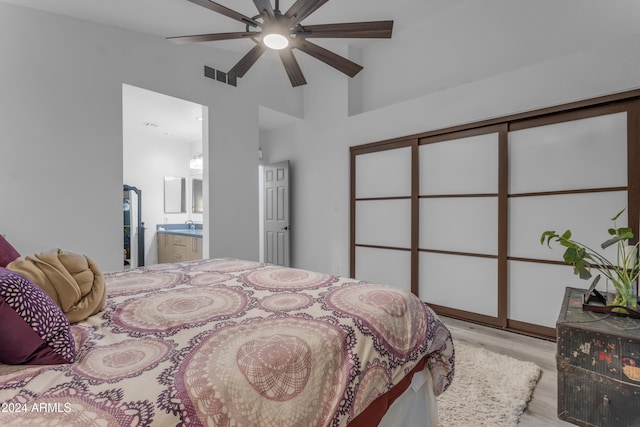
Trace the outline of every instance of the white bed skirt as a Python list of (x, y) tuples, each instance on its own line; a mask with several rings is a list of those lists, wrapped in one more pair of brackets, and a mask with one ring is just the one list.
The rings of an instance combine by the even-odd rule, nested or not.
[(438, 427), (437, 401), (433, 389), (431, 375), (426, 367), (424, 371), (418, 372), (413, 376), (411, 384), (405, 391), (391, 406), (380, 422), (378, 427), (392, 427), (409, 426), (432, 427)]

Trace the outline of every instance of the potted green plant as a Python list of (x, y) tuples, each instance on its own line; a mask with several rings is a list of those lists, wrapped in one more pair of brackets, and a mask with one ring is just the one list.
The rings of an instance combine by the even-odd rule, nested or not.
[(563, 255), (564, 262), (573, 266), (574, 274), (586, 280), (591, 278), (591, 268), (596, 269), (607, 278), (609, 282), (615, 289), (615, 296), (613, 300), (608, 300), (606, 305), (615, 306), (611, 311), (623, 314), (628, 314), (627, 308), (635, 311), (637, 307), (637, 298), (635, 284), (640, 273), (640, 266), (638, 262), (638, 243), (629, 246), (627, 242), (635, 237), (630, 227), (617, 228), (616, 219), (624, 212), (624, 208), (612, 218), (614, 226), (608, 229), (608, 233), (611, 237), (600, 245), (603, 250), (615, 244), (618, 250), (618, 262), (614, 263), (593, 249), (573, 239), (571, 231), (567, 229), (561, 236), (554, 231), (546, 231), (542, 234), (540, 242), (548, 245), (551, 249), (551, 241), (557, 242), (566, 249)]

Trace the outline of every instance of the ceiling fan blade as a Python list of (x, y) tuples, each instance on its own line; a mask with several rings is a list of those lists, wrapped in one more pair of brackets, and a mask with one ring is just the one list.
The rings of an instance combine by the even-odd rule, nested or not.
[(296, 24), (300, 22), (320, 7), (325, 4), (328, 0), (298, 0), (286, 11), (285, 16), (289, 18), (292, 24)]
[(326, 24), (322, 25), (311, 25), (299, 26), (303, 30), (297, 33), (297, 35), (307, 38), (391, 38), (393, 25), (393, 20), (386, 21), (359, 22), (351, 23)]
[(291, 49), (283, 49), (279, 51), (280, 57), (284, 66), (293, 88), (307, 83), (302, 72), (298, 63)]
[(271, 4), (270, 0), (253, 0), (256, 7), (258, 11), (261, 15), (265, 15), (270, 18), (274, 20), (275, 16), (274, 10)]
[(184, 36), (172, 37), (168, 37), (167, 39), (179, 44), (186, 43), (203, 42), (225, 40), (247, 38), (255, 37), (261, 34), (258, 32), (232, 32), (230, 33), (221, 33), (207, 34)]
[(253, 19), (233, 10), (212, 1), (208, 0), (187, 0), (193, 3), (199, 5), (208, 9), (244, 23), (256, 28), (260, 24)]
[(295, 47), (308, 54), (340, 71), (349, 76), (353, 77), (364, 68), (363, 67), (345, 58), (317, 45), (305, 40), (300, 40), (296, 42)]
[(243, 77), (249, 69), (259, 58), (268, 48), (262, 43), (258, 43), (228, 72), (228, 74), (237, 77)]

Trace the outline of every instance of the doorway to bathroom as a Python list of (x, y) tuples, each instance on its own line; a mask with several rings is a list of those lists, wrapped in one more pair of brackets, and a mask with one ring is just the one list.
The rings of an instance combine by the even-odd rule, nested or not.
[[(206, 106), (134, 86), (122, 84), (123, 117), (123, 186), (136, 187), (141, 193), (135, 196), (141, 200), (140, 208), (131, 209), (133, 200), (126, 201), (126, 192), (123, 198), (123, 210), (130, 207), (129, 225), (123, 218), (123, 265), (133, 266), (157, 264), (159, 235), (156, 231), (184, 225), (190, 229), (197, 228), (201, 231), (208, 228), (205, 223), (207, 202), (205, 172), (206, 166), (203, 125), (207, 111)], [(134, 248), (141, 233), (145, 235), (143, 248)]]

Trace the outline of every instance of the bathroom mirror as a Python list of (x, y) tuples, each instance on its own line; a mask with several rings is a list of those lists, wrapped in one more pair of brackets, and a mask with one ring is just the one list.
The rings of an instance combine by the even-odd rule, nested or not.
[(192, 178), (192, 213), (203, 213), (203, 183), (202, 178)]
[(164, 213), (186, 213), (186, 208), (185, 195), (186, 179), (183, 177), (164, 176)]

